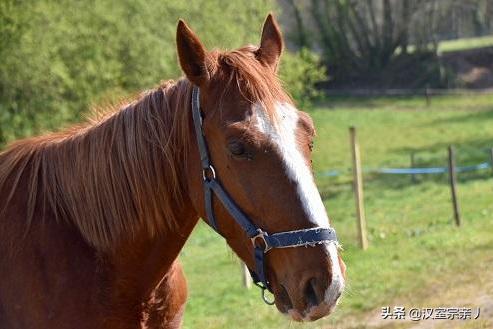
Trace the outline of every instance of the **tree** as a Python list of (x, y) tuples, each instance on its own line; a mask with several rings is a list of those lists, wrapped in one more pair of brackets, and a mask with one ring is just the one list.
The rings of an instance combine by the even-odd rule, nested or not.
[[(452, 0), (446, 1), (430, 0), (282, 0), (281, 4), (295, 17), (295, 27), (292, 40), (297, 47), (305, 47), (309, 44), (315, 49), (320, 49), (332, 79), (336, 82), (359, 80), (363, 77), (375, 76), (395, 66), (402, 68), (402, 61), (409, 63), (413, 57), (418, 60), (424, 56), (429, 60), (430, 68), (422, 67), (427, 71), (436, 71), (438, 42), (443, 39), (485, 34), (490, 31), (490, 25), (493, 18), (493, 0)], [(312, 36), (307, 44), (307, 36)]]
[[(317, 29), (321, 37), (321, 44), (327, 63), (333, 67), (334, 74), (349, 77), (383, 69), (389, 64), (399, 48), (402, 53), (408, 53), (410, 37), (410, 27), (418, 11), (424, 9), (424, 1), (397, 0), (368, 0), (364, 1), (346, 0), (311, 0), (311, 15), (316, 23)], [(420, 44), (427, 44), (429, 40), (419, 40)], [(430, 15), (430, 20), (435, 16)]]

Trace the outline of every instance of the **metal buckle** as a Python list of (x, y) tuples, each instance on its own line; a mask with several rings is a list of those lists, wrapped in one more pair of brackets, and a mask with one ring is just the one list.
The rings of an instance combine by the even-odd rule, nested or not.
[(275, 303), (275, 296), (274, 299), (272, 301), (270, 300), (266, 297), (266, 293), (265, 293), (267, 289), (267, 287), (266, 289), (265, 287), (261, 289), (262, 298), (264, 302), (268, 305), (274, 305)]
[(208, 181), (211, 180), (216, 179), (216, 173), (214, 167), (211, 165), (210, 164), (207, 168), (203, 168), (202, 171), (203, 179), (204, 181)]
[(259, 233), (251, 238), (252, 244), (254, 248), (256, 248), (260, 245), (256, 245), (257, 239), (261, 239), (263, 243), (264, 246), (263, 251), (264, 253), (268, 252), (272, 248), (268, 243), (266, 239), (266, 236), (268, 236), (268, 234), (260, 229), (257, 230), (257, 232)]
[(263, 301), (268, 305), (274, 305), (275, 303), (275, 296), (272, 294), (274, 297), (274, 299), (272, 301), (268, 299), (266, 295), (266, 291), (269, 291), (266, 286), (259, 282), (254, 282), (255, 285), (261, 289), (261, 296)]

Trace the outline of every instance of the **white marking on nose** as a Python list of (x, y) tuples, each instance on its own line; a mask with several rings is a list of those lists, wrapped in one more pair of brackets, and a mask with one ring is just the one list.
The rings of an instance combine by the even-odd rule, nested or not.
[[(309, 220), (317, 226), (326, 228), (330, 227), (328, 216), (317, 188), (311, 171), (298, 147), (296, 136), (299, 118), (297, 113), (297, 109), (287, 103), (276, 103), (277, 115), (279, 119), (278, 125), (274, 126), (270, 120), (266, 112), (258, 102), (254, 106), (256, 121), (256, 128), (262, 133), (268, 135), (268, 137), (277, 147), (285, 167), (286, 172), (289, 178), (296, 183), (298, 195)], [(332, 271), (332, 281), (325, 294), (325, 302), (330, 305), (335, 304), (344, 287), (344, 280), (338, 259), (337, 247), (337, 243), (329, 243), (324, 246), (331, 261)]]
[(279, 121), (277, 128), (272, 124), (265, 111), (257, 105), (256, 114), (257, 123), (256, 124), (258, 130), (268, 136), (270, 140), (274, 142), (282, 158), (288, 177), (296, 183), (298, 194), (309, 220), (318, 226), (323, 227), (329, 227), (329, 222), (326, 211), (317, 188), (314, 182), (313, 176), (302, 154), (298, 149), (298, 145), (296, 139), (296, 131), (298, 127), (298, 116), (297, 111), (292, 105), (285, 103), (277, 103), (276, 108)]
[(344, 279), (338, 258), (337, 245), (333, 243), (329, 243), (327, 247), (327, 251), (331, 261), (332, 271), (332, 280), (330, 285), (325, 293), (325, 302), (330, 305), (333, 305), (337, 303), (340, 296), (344, 288), (345, 283)]

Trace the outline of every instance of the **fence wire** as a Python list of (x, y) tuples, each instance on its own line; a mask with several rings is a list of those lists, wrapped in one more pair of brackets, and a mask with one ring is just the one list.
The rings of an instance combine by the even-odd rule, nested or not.
[[(375, 173), (380, 174), (405, 175), (428, 174), (443, 174), (448, 172), (449, 168), (447, 167), (418, 167), (414, 168), (364, 168), (363, 172), (367, 174)], [(462, 166), (456, 167), (456, 172), (462, 173), (463, 172), (469, 172), (489, 169), (493, 166), (488, 162), (484, 162), (474, 165), (466, 166)], [(321, 171), (316, 173), (317, 176), (322, 177), (335, 177), (343, 175), (350, 172), (350, 169), (343, 170), (333, 169), (335, 170)]]

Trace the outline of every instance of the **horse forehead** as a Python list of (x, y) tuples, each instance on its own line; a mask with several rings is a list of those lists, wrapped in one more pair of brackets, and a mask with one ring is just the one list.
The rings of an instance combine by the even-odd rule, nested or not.
[[(253, 113), (255, 127), (257, 131), (270, 137), (278, 139), (283, 137), (287, 137), (286, 134), (295, 134), (297, 127), (299, 118), (297, 109), (289, 103), (281, 102), (275, 102), (274, 107), (275, 112), (273, 116), (269, 115), (263, 104), (256, 102), (258, 103), (253, 104)], [(272, 121), (276, 119), (276, 122)]]

